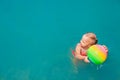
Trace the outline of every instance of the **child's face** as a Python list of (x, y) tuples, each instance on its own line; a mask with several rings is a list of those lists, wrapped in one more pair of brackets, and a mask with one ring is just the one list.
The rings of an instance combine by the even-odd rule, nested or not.
[(81, 40), (80, 42), (81, 46), (81, 47), (85, 48), (89, 48), (94, 42), (95, 41), (90, 38), (84, 35)]

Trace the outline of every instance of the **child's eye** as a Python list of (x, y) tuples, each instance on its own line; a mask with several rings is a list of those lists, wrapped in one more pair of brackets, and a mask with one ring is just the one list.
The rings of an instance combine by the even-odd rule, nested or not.
[(83, 42), (87, 43), (89, 41), (86, 40)]

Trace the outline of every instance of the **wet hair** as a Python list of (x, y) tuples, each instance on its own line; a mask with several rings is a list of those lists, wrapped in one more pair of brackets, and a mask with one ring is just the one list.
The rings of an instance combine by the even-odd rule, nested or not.
[(98, 42), (97, 38), (95, 34), (91, 32), (87, 32), (89, 33), (85, 33), (84, 35), (90, 38), (95, 41), (93, 44), (93, 45), (98, 43)]
[(98, 40), (96, 38), (95, 44), (99, 43), (98, 42)]

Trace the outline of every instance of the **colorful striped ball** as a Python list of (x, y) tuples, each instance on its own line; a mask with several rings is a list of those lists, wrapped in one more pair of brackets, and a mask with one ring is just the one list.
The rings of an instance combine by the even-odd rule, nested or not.
[(87, 51), (87, 55), (90, 61), (95, 64), (98, 65), (99, 65), (105, 62), (106, 58), (107, 58), (107, 54), (104, 47), (101, 45), (94, 45), (90, 47)]

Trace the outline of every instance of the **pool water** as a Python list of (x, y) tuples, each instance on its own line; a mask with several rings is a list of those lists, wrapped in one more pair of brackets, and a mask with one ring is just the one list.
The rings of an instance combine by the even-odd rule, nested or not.
[[(120, 70), (119, 68), (120, 64), (119, 60), (120, 60), (119, 56), (120, 56), (119, 52), (120, 46), (120, 26), (120, 1), (118, 0), (62, 0), (1, 0), (0, 3), (0, 80), (120, 80)], [(76, 44), (78, 43), (82, 36), (85, 32), (93, 32), (96, 34), (100, 44), (104, 44), (108, 47), (109, 51), (108, 58), (106, 62), (100, 67), (93, 64), (87, 64), (81, 61), (80, 60), (76, 66), (73, 62), (73, 57), (71, 53), (71, 49), (74, 49)]]

